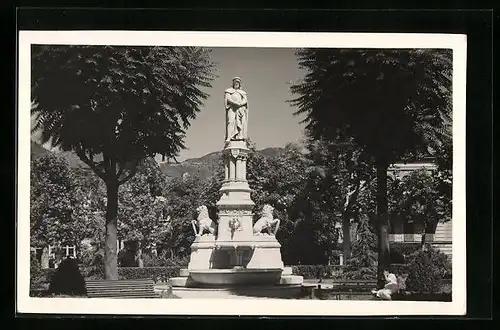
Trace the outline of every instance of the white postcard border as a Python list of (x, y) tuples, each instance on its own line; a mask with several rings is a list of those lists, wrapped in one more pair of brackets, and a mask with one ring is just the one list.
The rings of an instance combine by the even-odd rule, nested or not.
[[(23, 313), (94, 314), (182, 315), (306, 315), (336, 316), (387, 315), (464, 315), (466, 311), (466, 263), (465, 180), (466, 48), (466, 35), (453, 34), (338, 33), (232, 32), (100, 31), (20, 31), (18, 47), (18, 140), (17, 215), (17, 311)], [(290, 48), (312, 47), (323, 48), (453, 48), (453, 224), (452, 265), (453, 269), (452, 302), (356, 301), (219, 299), (113, 299), (29, 298), (29, 260), (30, 256), (29, 213), (30, 163), (30, 113), (31, 103), (30, 70), (31, 66), (30, 49), (32, 44), (130, 45), (233, 47), (257, 47)]]

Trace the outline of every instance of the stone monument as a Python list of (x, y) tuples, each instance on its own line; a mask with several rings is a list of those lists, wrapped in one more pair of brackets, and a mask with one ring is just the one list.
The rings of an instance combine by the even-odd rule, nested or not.
[(241, 89), (242, 78), (235, 77), (231, 88), (225, 90), (224, 102), (226, 114), (226, 132), (223, 152), (225, 173), (225, 177), (220, 190), (221, 198), (217, 203), (218, 221), (210, 220), (206, 206), (197, 207), (198, 219), (193, 221), (193, 229), (196, 236), (191, 248), (190, 262), (187, 269), (181, 270), (180, 277), (170, 279), (169, 284), (173, 286), (204, 286), (217, 285), (262, 284), (301, 285), (303, 280), (302, 276), (293, 276), (290, 267), (285, 267), (281, 258), (280, 245), (275, 236), (281, 222), (273, 217), (273, 208), (270, 204), (264, 206), (257, 222), (253, 223), (255, 203), (251, 200), (251, 190), (246, 178), (247, 155), (249, 150), (247, 146), (248, 110), (249, 112), (247, 93)]

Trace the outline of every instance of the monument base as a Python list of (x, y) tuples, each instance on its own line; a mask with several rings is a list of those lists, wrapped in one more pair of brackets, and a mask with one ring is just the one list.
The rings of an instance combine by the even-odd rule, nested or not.
[(215, 287), (225, 287), (227, 288), (235, 286), (258, 285), (299, 286), (303, 284), (303, 276), (292, 275), (291, 267), (284, 267), (281, 269), (270, 269), (266, 270), (250, 269), (234, 270), (236, 269), (221, 269), (193, 270), (192, 275), (190, 270), (186, 269), (181, 269), (179, 277), (170, 278), (166, 284), (172, 287), (186, 288)]

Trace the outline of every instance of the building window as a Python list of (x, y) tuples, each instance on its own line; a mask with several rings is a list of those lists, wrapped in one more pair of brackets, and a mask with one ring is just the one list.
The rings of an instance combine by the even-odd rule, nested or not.
[(76, 254), (75, 247), (73, 246), (66, 246), (65, 249), (65, 256), (68, 257), (76, 258)]

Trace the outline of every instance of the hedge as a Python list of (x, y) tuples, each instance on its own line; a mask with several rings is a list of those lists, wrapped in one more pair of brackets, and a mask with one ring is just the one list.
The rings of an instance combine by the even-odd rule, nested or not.
[(341, 278), (345, 266), (341, 265), (292, 265), (292, 273), (295, 275), (303, 276), (304, 279), (309, 279), (321, 277), (322, 278), (334, 279)]
[[(169, 267), (145, 267), (141, 268), (137, 267), (118, 267), (118, 273), (119, 279), (142, 279), (151, 278), (156, 282), (166, 282), (167, 279), (171, 277), (176, 277), (180, 275), (180, 269), (188, 267), (185, 266), (173, 266)], [(346, 266), (342, 265), (295, 265), (291, 266), (293, 274), (302, 276), (306, 279), (315, 279), (320, 277), (326, 279), (342, 279)], [(409, 270), (409, 264), (391, 264), (390, 271), (398, 275), (408, 274)], [(55, 269), (43, 269), (40, 274), (41, 278), (40, 283), (49, 283), (51, 278), (55, 271)], [(82, 275), (88, 279), (87, 273), (85, 269), (82, 269)], [(102, 277), (92, 276), (92, 279), (102, 279)], [(444, 277), (447, 278), (451, 278), (451, 275)]]
[(157, 282), (165, 282), (172, 277), (176, 277), (180, 275), (180, 269), (186, 267), (176, 266), (174, 267), (145, 267), (141, 268), (137, 267), (122, 267), (118, 268), (118, 275), (119, 279), (145, 279), (150, 278)]
[[(180, 276), (180, 268), (186, 268), (186, 266), (183, 267), (179, 266), (173, 267), (146, 267), (142, 268), (136, 267), (118, 267), (118, 275), (119, 279), (145, 279), (150, 278), (157, 282), (165, 282), (168, 278), (173, 277)], [(43, 269), (40, 274), (40, 283), (49, 283), (56, 269)], [(82, 275), (87, 279), (103, 279), (102, 276), (87, 276), (87, 272), (85, 269), (81, 269)]]

